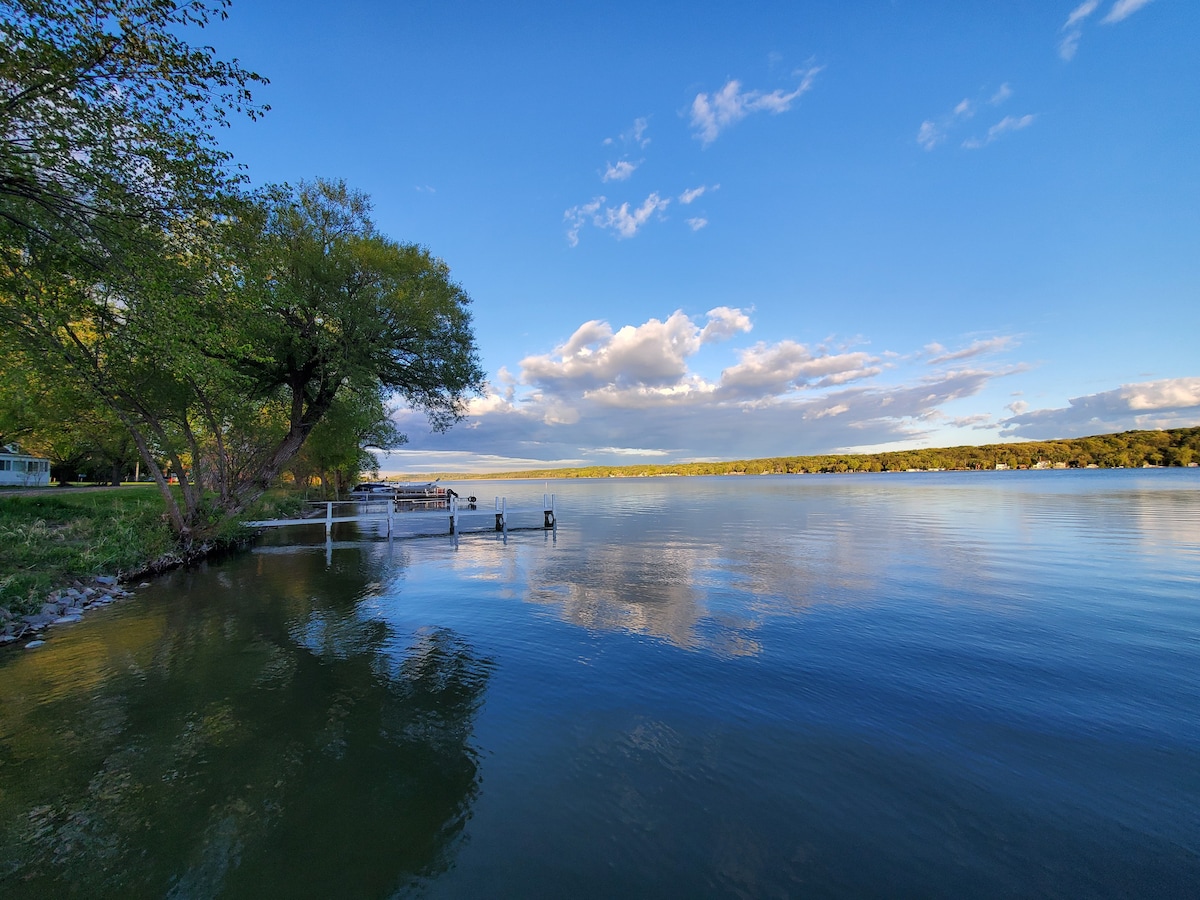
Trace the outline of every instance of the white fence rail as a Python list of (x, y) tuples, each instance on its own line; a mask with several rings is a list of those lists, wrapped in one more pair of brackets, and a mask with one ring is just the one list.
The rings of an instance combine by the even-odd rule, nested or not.
[[(489, 513), (477, 509), (474, 503), (463, 506), (454, 495), (447, 501), (440, 501), (437, 508), (420, 508), (405, 500), (331, 501), (309, 504), (310, 514), (296, 518), (249, 521), (247, 525), (254, 528), (272, 528), (292, 526), (324, 524), (327, 535), (331, 533), (334, 524), (351, 522), (360, 523), (386, 523), (387, 536), (397, 533), (399, 524), (429, 526), (437, 518), (448, 516), (448, 525), (434, 533), (456, 534), (461, 532), (464, 525), (486, 519)], [(493, 523), (495, 532), (507, 532), (512, 526), (509, 519), (522, 511), (509, 511), (507, 498), (496, 497)], [(540, 524), (519, 526), (525, 528), (557, 529), (555, 494), (544, 494)], [(353, 511), (343, 515), (341, 510), (348, 507)], [(427, 527), (422, 530), (429, 534)]]

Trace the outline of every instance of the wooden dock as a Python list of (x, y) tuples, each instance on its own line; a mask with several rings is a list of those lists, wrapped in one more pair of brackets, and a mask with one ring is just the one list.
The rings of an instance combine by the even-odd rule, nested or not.
[[(477, 526), (480, 520), (493, 527), (496, 532), (507, 532), (510, 528), (554, 530), (557, 526), (554, 494), (544, 494), (539, 524), (516, 526), (510, 523), (512, 516), (521, 514), (522, 510), (509, 510), (506, 498), (496, 497), (494, 511), (479, 510), (475, 504), (461, 504), (455, 495), (440, 503), (441, 508), (416, 508), (408, 501), (391, 499), (379, 500), (329, 501), (309, 504), (309, 514), (298, 518), (249, 521), (245, 524), (253, 528), (269, 528), (324, 524), (328, 536), (334, 524), (350, 522), (386, 524), (387, 536), (392, 537), (400, 524), (430, 523), (422, 534), (459, 534), (467, 523)], [(429, 531), (437, 518), (447, 523), (438, 530)], [(353, 507), (353, 512), (344, 515), (340, 508)], [(472, 530), (491, 530), (476, 527)]]

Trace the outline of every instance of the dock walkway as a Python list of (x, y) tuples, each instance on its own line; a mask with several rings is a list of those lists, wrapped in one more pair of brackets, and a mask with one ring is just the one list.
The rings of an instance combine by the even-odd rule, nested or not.
[[(511, 517), (522, 512), (508, 509), (507, 498), (496, 497), (494, 511), (478, 510), (475, 504), (460, 504), (456, 496), (440, 502), (441, 509), (433, 508), (433, 504), (424, 504), (424, 508), (417, 508), (409, 501), (392, 499), (312, 502), (299, 518), (247, 521), (248, 527), (265, 528), (324, 524), (328, 536), (334, 524), (350, 522), (386, 524), (387, 535), (392, 536), (402, 525), (409, 526), (420, 523), (419, 532), (427, 534), (459, 534), (468, 523), (475, 526), (472, 530), (493, 530), (478, 527), (481, 520), (499, 533), (518, 528), (557, 529), (554, 494), (544, 494), (541, 512), (540, 525), (511, 525)], [(436, 530), (430, 531), (437, 519), (447, 523)]]

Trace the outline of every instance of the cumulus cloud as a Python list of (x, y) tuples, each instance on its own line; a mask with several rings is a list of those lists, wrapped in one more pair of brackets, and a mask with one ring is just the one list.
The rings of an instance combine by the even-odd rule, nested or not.
[(669, 205), (670, 199), (661, 197), (657, 192), (652, 192), (640, 206), (632, 208), (628, 201), (618, 206), (605, 206), (607, 199), (603, 196), (596, 197), (588, 203), (575, 206), (565, 212), (564, 219), (568, 226), (566, 233), (570, 246), (577, 246), (581, 229), (588, 223), (602, 230), (612, 230), (621, 239), (633, 237), (655, 214), (661, 214)]
[(1003, 435), (1037, 439), (1077, 436), (1133, 429), (1149, 429), (1183, 427), (1196, 424), (1200, 419), (1200, 377), (1185, 377), (1122, 385), (1116, 389), (1069, 399), (1067, 407), (1029, 411), (1023, 408), (1018, 413), (1015, 404), (1009, 407), (1016, 414), (1000, 422)]
[(637, 164), (625, 160), (621, 160), (614, 164), (610, 163), (606, 164), (606, 169), (602, 177), (602, 182), (619, 181), (624, 181), (629, 179), (637, 168)]
[[(709, 391), (609, 391), (575, 395), (570, 404), (547, 394), (536, 395), (504, 414), (483, 416), (476, 431), (456, 427), (446, 434), (431, 435), (417, 412), (400, 416), (399, 424), (410, 436), (409, 448), (472, 451), (548, 460), (594, 456), (596, 447), (644, 448), (668, 453), (655, 459), (736, 458), (827, 452), (834, 448), (869, 447), (926, 438), (943, 418), (941, 411), (946, 404), (976, 395), (1003, 372), (968, 370), (944, 373), (909, 385), (871, 385), (864, 383), (788, 396), (741, 400)], [(568, 425), (546, 413), (546, 407), (569, 405), (579, 416)], [(612, 460), (632, 460), (632, 453)]]
[(770, 345), (761, 342), (741, 352), (739, 362), (723, 371), (718, 390), (722, 396), (745, 398), (776, 396), (813, 384), (819, 387), (829, 387), (878, 375), (883, 370), (874, 364), (878, 361), (865, 352), (833, 354), (814, 354), (805, 346), (789, 339)]
[(764, 111), (777, 115), (790, 109), (795, 100), (811, 89), (814, 79), (823, 67), (813, 66), (797, 72), (801, 79), (799, 85), (792, 90), (777, 89), (769, 93), (754, 90), (743, 91), (740, 81), (732, 78), (718, 91), (711, 94), (701, 93), (696, 96), (691, 106), (691, 123), (698, 139), (706, 146), (716, 140), (721, 132), (752, 113)]
[(708, 219), (701, 217), (694, 217), (686, 219), (686, 224), (694, 231), (698, 231), (707, 226), (708, 224)]
[(988, 145), (1000, 137), (1008, 133), (1022, 130), (1034, 123), (1036, 117), (1033, 113), (1021, 116), (1007, 116), (989, 128), (985, 137), (981, 139), (977, 138), (970, 138), (963, 142), (963, 147), (969, 149), (979, 149)]
[(731, 458), (824, 452), (837, 448), (872, 447), (922, 439), (948, 423), (970, 428), (991, 428), (982, 416), (953, 418), (944, 411), (945, 405), (976, 395), (996, 379), (1019, 369), (972, 368), (923, 370), (926, 374), (885, 384), (880, 376), (894, 367), (879, 360), (900, 356), (843, 348), (811, 347), (790, 339), (731, 348), (736, 361), (711, 379), (697, 373), (719, 343), (748, 333), (753, 325), (746, 310), (722, 305), (700, 317), (677, 311), (668, 317), (616, 328), (601, 320), (586, 322), (552, 352), (525, 357), (515, 378), (504, 372), (471, 407), (468, 420), (446, 434), (433, 435), (411, 409), (398, 415), (398, 425), (410, 435), (409, 449), (488, 453), (522, 459), (554, 460), (604, 457), (614, 462), (647, 459)]
[(708, 321), (700, 333), (700, 344), (732, 338), (739, 333), (747, 333), (751, 331), (753, 326), (749, 317), (741, 309), (722, 306), (708, 311), (706, 315)]
[(627, 325), (615, 331), (606, 321), (594, 320), (582, 324), (567, 341), (548, 354), (527, 357), (521, 362), (522, 382), (548, 394), (561, 395), (605, 391), (632, 391), (644, 397), (703, 389), (700, 380), (688, 378), (687, 359), (698, 351), (703, 344), (727, 338), (752, 327), (749, 318), (739, 309), (718, 306), (707, 314), (708, 321), (703, 328), (679, 309), (664, 321), (652, 318), (640, 326)]

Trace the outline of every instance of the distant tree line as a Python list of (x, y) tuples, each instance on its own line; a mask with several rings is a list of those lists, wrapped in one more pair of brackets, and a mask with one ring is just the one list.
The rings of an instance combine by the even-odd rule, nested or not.
[(975, 470), (1051, 468), (1139, 468), (1145, 466), (1187, 466), (1200, 462), (1200, 427), (1153, 431), (1132, 431), (1071, 439), (910, 450), (868, 454), (836, 454), (776, 457), (748, 460), (660, 465), (598, 466), (502, 473), (479, 476), (486, 478), (552, 478), (629, 477), (661, 475), (746, 475), (954, 470)]

